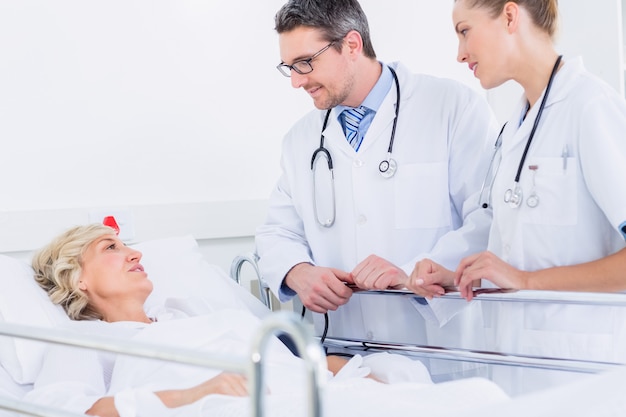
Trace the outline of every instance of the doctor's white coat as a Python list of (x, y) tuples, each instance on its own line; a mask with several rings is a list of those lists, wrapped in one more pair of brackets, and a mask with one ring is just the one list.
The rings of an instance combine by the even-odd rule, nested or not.
[[(489, 239), (489, 250), (518, 269), (530, 271), (557, 266), (574, 265), (602, 258), (626, 247), (626, 232), (622, 231), (626, 224), (626, 103), (612, 88), (585, 70), (580, 58), (566, 60), (564, 65), (556, 75), (519, 179), (525, 199), (518, 208), (513, 208), (504, 202), (504, 192), (512, 187), (522, 154), (538, 111), (538, 104), (531, 108), (523, 123), (519, 126), (520, 116), (526, 107), (525, 98), (510, 119), (502, 136), (502, 158), (491, 196), (494, 217)], [(505, 352), (626, 363), (626, 308), (614, 308), (531, 303), (525, 305), (485, 304), (486, 326), (494, 341), (489, 347)], [(548, 378), (530, 379), (525, 372), (512, 382), (511, 393), (541, 388)], [(540, 202), (534, 209), (527, 205), (528, 197), (534, 193)], [(572, 375), (566, 374), (563, 379), (572, 379)], [(599, 276), (590, 279), (603, 279)]]
[[(398, 168), (394, 177), (387, 179), (379, 174), (378, 165), (387, 155), (397, 97), (395, 88), (391, 88), (368, 130), (358, 153), (346, 142), (336, 110), (332, 111), (324, 134), (326, 147), (332, 156), (336, 199), (336, 219), (332, 228), (321, 227), (315, 219), (314, 183), (310, 157), (320, 145), (320, 137), (325, 111), (314, 110), (301, 119), (285, 136), (282, 152), (282, 174), (271, 196), (266, 223), (257, 229), (256, 242), (262, 276), (283, 302), (291, 297), (279, 290), (287, 272), (296, 264), (304, 262), (350, 271), (371, 253), (381, 256), (410, 273), (418, 260), (429, 257), (453, 270), (462, 257), (485, 249), (491, 212), (477, 207), (478, 193), (487, 169), (492, 145), (497, 135), (489, 105), (479, 94), (455, 81), (413, 74), (400, 64), (395, 64), (400, 83), (401, 101), (393, 152)], [(409, 298), (353, 295), (349, 303), (330, 314), (330, 334), (367, 340), (423, 343), (426, 325)], [(332, 209), (331, 184), (324, 162), (317, 166), (317, 209), (326, 213)], [(460, 329), (447, 328), (444, 333), (454, 333)]]

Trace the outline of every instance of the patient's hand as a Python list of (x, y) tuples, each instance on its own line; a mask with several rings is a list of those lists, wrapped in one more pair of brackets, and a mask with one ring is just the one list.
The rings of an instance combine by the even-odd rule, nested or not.
[(327, 366), (328, 370), (332, 372), (333, 375), (336, 375), (339, 370), (349, 361), (343, 357), (335, 355), (328, 355), (326, 359), (327, 359)]
[(119, 417), (119, 414), (116, 409), (114, 403), (114, 397), (103, 397), (94, 403), (90, 409), (85, 412), (86, 415), (98, 416), (103, 417)]
[[(328, 355), (326, 359), (327, 359), (327, 366), (330, 371), (335, 375), (350, 361), (344, 357), (336, 355)], [(380, 379), (375, 376), (371, 372), (365, 377), (371, 379), (381, 383), (385, 383)]]
[(190, 404), (208, 395), (214, 394), (218, 394), (234, 396), (248, 396), (247, 381), (244, 376), (237, 374), (224, 372), (196, 386), (186, 389), (162, 391), (155, 393), (167, 407), (172, 408)]
[(247, 380), (243, 375), (231, 373), (222, 373), (198, 386), (201, 389), (202, 397), (211, 394), (220, 394), (234, 396), (244, 396), (248, 395), (247, 384)]

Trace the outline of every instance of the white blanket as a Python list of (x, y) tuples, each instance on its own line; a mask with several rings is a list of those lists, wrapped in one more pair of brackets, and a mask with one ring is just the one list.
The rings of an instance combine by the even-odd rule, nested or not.
[[(186, 416), (249, 416), (250, 399), (216, 395), (208, 396), (193, 404), (175, 409), (165, 408), (153, 391), (191, 387), (217, 375), (220, 371), (126, 356), (113, 357), (93, 353), (77, 354), (77, 349), (51, 349), (34, 390), (25, 397), (31, 401), (59, 406), (77, 412), (83, 412), (97, 399), (106, 395), (113, 395), (121, 417)], [(479, 405), (507, 400), (507, 396), (493, 383), (480, 379), (470, 379), (435, 385), (431, 383), (421, 363), (397, 355), (379, 354), (364, 359), (355, 358), (348, 369), (334, 377), (329, 373), (324, 395), (325, 416), (357, 415), (361, 417), (389, 415), (398, 416), (437, 416)], [(134, 334), (132, 338), (139, 341), (233, 355), (248, 355), (251, 338), (259, 325), (259, 319), (244, 310), (223, 310), (194, 317), (186, 317), (174, 314), (171, 320), (165, 320), (163, 314), (156, 323), (149, 325), (134, 323), (94, 323), (99, 333), (106, 327), (118, 334)], [(266, 369), (268, 395), (266, 400), (268, 416), (306, 416), (304, 370), (302, 361), (292, 355), (276, 338), (271, 343)], [(383, 384), (362, 376), (371, 367), (393, 381), (395, 368), (395, 384)]]

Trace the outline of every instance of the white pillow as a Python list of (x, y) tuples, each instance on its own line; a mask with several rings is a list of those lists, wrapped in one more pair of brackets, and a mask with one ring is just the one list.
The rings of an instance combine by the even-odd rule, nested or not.
[[(199, 250), (196, 240), (191, 236), (186, 236), (147, 241), (132, 246), (143, 253), (141, 263), (154, 285), (153, 291), (146, 301), (145, 306), (146, 310), (162, 305), (166, 298), (200, 297), (208, 302), (214, 309), (227, 308), (246, 308), (261, 318), (270, 311), (256, 298), (236, 283), (220, 268), (206, 262)], [(32, 268), (27, 263), (0, 254), (0, 321), (44, 327), (54, 327), (69, 320), (62, 308), (52, 304), (44, 290), (40, 288), (34, 280)], [(0, 363), (16, 382), (22, 384), (33, 383), (41, 366), (46, 344), (14, 338), (0, 337)]]
[[(23, 384), (23, 385), (16, 383), (8, 372), (4, 368), (0, 366), (0, 397), (4, 399), (21, 399), (26, 393), (32, 389), (32, 384)], [(14, 416), (14, 414), (8, 414), (8, 411), (6, 414), (0, 411), (0, 416)]]
[[(53, 327), (69, 320), (62, 308), (53, 304), (49, 299), (46, 292), (38, 286), (34, 279), (34, 273), (31, 267), (25, 262), (0, 254), (0, 316), (0, 320), (12, 323), (40, 327)], [(44, 351), (46, 347), (44, 343), (15, 338), (0, 337), (0, 363), (16, 382), (22, 384), (32, 383), (40, 368)]]
[(167, 298), (200, 297), (209, 303), (213, 309), (232, 308), (246, 308), (259, 317), (266, 315), (269, 311), (259, 300), (229, 277), (221, 268), (208, 263), (203, 257), (193, 236), (188, 236), (153, 240), (140, 243), (131, 246), (143, 253), (141, 263), (153, 283), (154, 287), (144, 306), (146, 310), (162, 305)]

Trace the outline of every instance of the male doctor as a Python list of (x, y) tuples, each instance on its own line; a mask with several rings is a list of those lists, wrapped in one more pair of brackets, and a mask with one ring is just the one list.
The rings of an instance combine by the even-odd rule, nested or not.
[[(290, 0), (276, 13), (275, 24), (279, 37), (281, 63), (277, 66), (295, 88), (301, 88), (310, 95), (316, 108), (297, 122), (284, 138), (281, 157), (282, 174), (271, 196), (266, 222), (257, 229), (256, 242), (261, 274), (282, 303), (298, 295), (304, 306), (312, 312), (329, 313), (330, 335), (378, 341), (423, 343), (426, 334), (424, 320), (416, 310), (416, 299), (382, 295), (354, 295), (347, 283), (366, 289), (402, 288), (416, 263), (425, 257), (455, 268), (461, 258), (484, 248), (486, 236), (469, 237), (472, 230), (491, 219), (490, 211), (477, 207), (478, 194), (489, 163), (489, 149), (497, 135), (491, 111), (485, 100), (468, 88), (454, 81), (413, 74), (400, 63), (386, 64), (377, 60), (370, 38), (366, 16), (356, 0)], [(319, 330), (319, 315), (313, 315)], [(456, 328), (448, 327), (447, 331), (456, 333)]]

